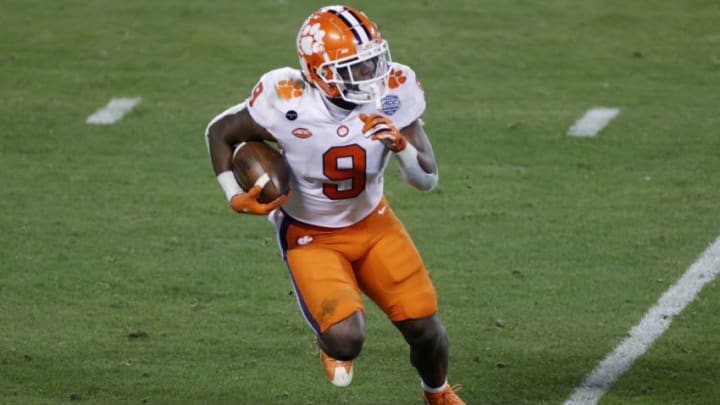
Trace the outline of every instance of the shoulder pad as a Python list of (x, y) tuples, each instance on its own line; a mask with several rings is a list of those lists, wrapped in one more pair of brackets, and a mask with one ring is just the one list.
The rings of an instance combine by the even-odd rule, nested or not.
[(266, 74), (263, 80), (267, 89), (271, 90), (277, 100), (289, 100), (301, 97), (306, 91), (308, 84), (303, 78), (301, 73), (297, 69), (287, 68), (283, 68), (277, 69)]

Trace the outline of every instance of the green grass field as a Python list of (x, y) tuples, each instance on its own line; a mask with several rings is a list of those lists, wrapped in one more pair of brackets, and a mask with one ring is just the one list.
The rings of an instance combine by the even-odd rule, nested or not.
[[(235, 215), (228, 207), (212, 172), (203, 137), (204, 126), (215, 114), (245, 98), (260, 75), (271, 68), (297, 65), (293, 40), (305, 16), (326, 3), (314, 1), (62, 0), (3, 0), (0, 4), (0, 378), (0, 403), (5, 404), (420, 404), (423, 398), (403, 340), (383, 315), (368, 301), (368, 337), (351, 387), (337, 390), (324, 380), (312, 334), (300, 315), (269, 223), (264, 218)], [(443, 319), (451, 338), (450, 382), (464, 384), (460, 395), (470, 404), (561, 404), (720, 233), (720, 3), (714, 0), (389, 1), (352, 2), (378, 23), (395, 60), (413, 66), (423, 84), (429, 104), (424, 118), (440, 164), (441, 180), (438, 190), (423, 195), (403, 183), (393, 165), (387, 176), (387, 197), (412, 234), (437, 285)], [(601, 399), (600, 404), (717, 404), (720, 392), (720, 286), (713, 280)], [(621, 113), (595, 138), (569, 138), (565, 132), (586, 110), (599, 106), (619, 108)], [(116, 97), (143, 97), (138, 107), (114, 125), (87, 125), (86, 117)]]

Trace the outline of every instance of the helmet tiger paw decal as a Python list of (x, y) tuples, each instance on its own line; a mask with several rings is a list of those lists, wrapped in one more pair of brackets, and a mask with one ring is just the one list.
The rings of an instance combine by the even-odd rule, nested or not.
[(300, 81), (295, 81), (290, 79), (288, 80), (283, 80), (279, 81), (276, 85), (276, 90), (278, 95), (283, 98), (289, 99), (302, 96), (305, 87), (304, 82)]
[[(351, 7), (338, 5), (324, 7), (313, 13), (308, 17), (298, 31), (296, 43), (300, 66), (307, 82), (320, 90), (327, 98), (339, 98), (354, 104), (365, 104), (379, 101), (388, 91), (387, 80), (392, 62), (387, 42), (383, 40), (375, 23), (368, 19), (365, 14)], [(373, 61), (377, 67), (357, 77), (349, 75), (351, 66), (367, 61)]]
[(301, 34), (301, 38), (299, 42), (299, 47), (304, 54), (309, 55), (316, 53), (320, 53), (324, 52), (324, 43), (323, 39), (326, 33), (320, 29), (320, 24), (315, 24), (309, 25), (304, 28)]
[(398, 70), (396, 71), (392, 71), (389, 78), (388, 79), (388, 84), (390, 88), (394, 89), (399, 87), (407, 81), (407, 77), (405, 75), (403, 71)]

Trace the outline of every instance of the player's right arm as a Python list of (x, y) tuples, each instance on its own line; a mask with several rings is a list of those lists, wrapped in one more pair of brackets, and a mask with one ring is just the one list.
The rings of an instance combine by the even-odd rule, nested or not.
[(402, 129), (398, 130), (391, 119), (377, 113), (372, 115), (360, 114), (359, 118), (364, 122), (363, 133), (367, 134), (373, 140), (382, 142), (397, 158), (402, 176), (411, 185), (422, 191), (431, 191), (438, 183), (438, 169), (430, 142), (419, 118)]
[(231, 207), (238, 212), (265, 215), (283, 204), (287, 196), (268, 203), (260, 203), (257, 198), (261, 190), (259, 186), (254, 187), (246, 192), (240, 187), (235, 178), (232, 169), (232, 156), (234, 146), (244, 141), (259, 140), (275, 141), (273, 137), (268, 130), (257, 123), (248, 112), (244, 102), (228, 109), (214, 118), (208, 125), (205, 132), (206, 141), (213, 169)]

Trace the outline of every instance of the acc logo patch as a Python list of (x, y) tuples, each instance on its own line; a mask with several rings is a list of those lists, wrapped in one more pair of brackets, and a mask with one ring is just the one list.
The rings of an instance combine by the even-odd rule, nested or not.
[(398, 96), (392, 95), (386, 95), (381, 101), (381, 109), (383, 113), (389, 116), (393, 115), (395, 113), (399, 110), (400, 106), (400, 100)]

